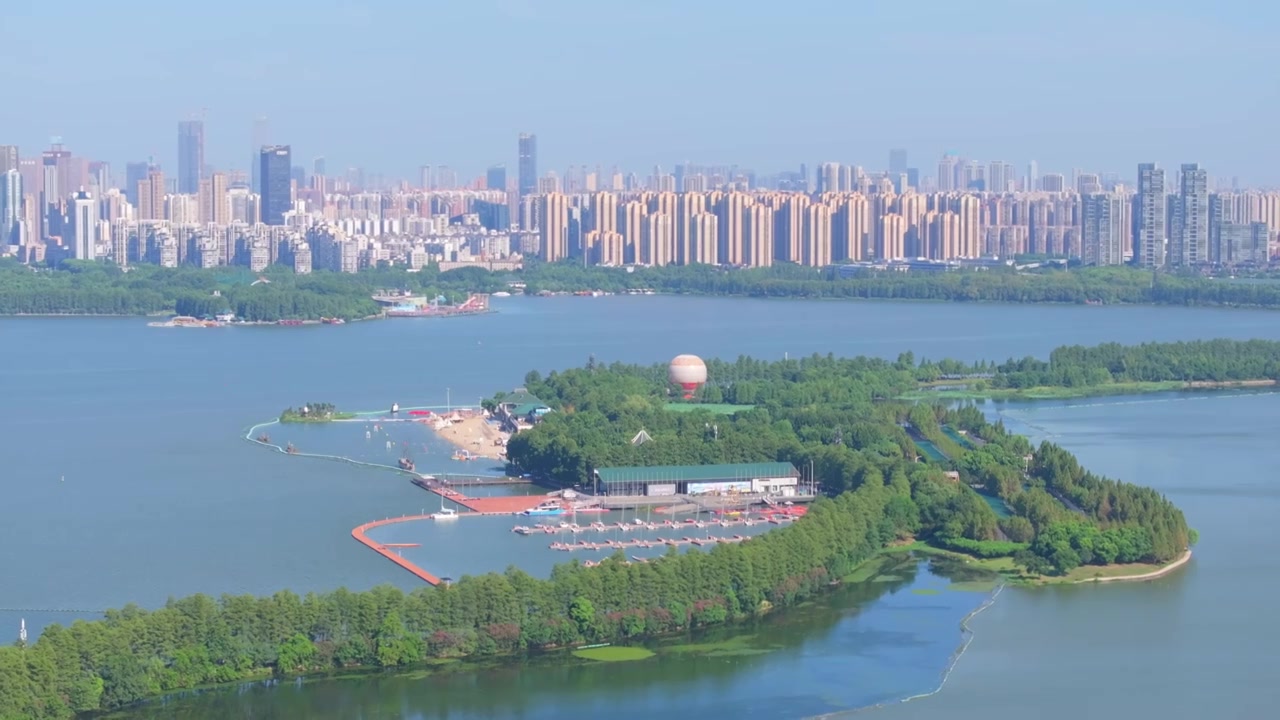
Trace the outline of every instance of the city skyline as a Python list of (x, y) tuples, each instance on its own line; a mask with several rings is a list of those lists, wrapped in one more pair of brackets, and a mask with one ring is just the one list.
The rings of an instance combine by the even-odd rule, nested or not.
[[(312, 7), (293, 0), (263, 5), (234, 0), (215, 6), (158, 4), (145, 13), (122, 15), (83, 0), (56, 5), (26, 4), (5, 19), (20, 31), (0, 48), (7, 102), (0, 105), (5, 141), (34, 150), (56, 135), (85, 154), (115, 165), (152, 157), (177, 178), (173, 121), (199, 113), (205, 122), (205, 160), (216, 167), (252, 171), (248, 147), (288, 141), (299, 158), (328, 157), (331, 172), (353, 166), (387, 177), (413, 178), (420, 164), (446, 165), (469, 177), (496, 163), (515, 168), (508, 138), (521, 131), (538, 132), (541, 167), (600, 163), (634, 169), (679, 162), (742, 163), (764, 171), (827, 161), (879, 166), (888, 149), (901, 146), (924, 158), (951, 151), (971, 157), (1006, 158), (1020, 167), (1031, 159), (1064, 173), (1075, 165), (1119, 173), (1152, 158), (1172, 168), (1185, 156), (1240, 177), (1246, 186), (1280, 185), (1280, 169), (1264, 151), (1272, 139), (1264, 119), (1280, 111), (1280, 97), (1255, 85), (1250, 72), (1221, 72), (1227, 68), (1269, 67), (1280, 56), (1266, 32), (1279, 10), (1231, 0), (1210, 7), (1171, 0), (1157, 13), (1085, 0), (1064, 11), (1053, 4), (995, 0), (970, 9), (933, 1), (911, 6), (802, 0), (768, 24), (724, 0), (693, 5), (666, 0), (602, 8), (585, 0), (533, 4), (525, 0), (488, 0), (432, 8), (375, 1), (356, 7)], [(386, 70), (419, 66), (422, 26), (466, 31), (432, 33), (430, 57), (461, 59), (448, 79)], [(318, 47), (278, 41), (269, 28), (345, 40)], [(84, 68), (100, 67), (105, 56), (114, 68), (129, 68), (133, 82), (105, 82)], [(259, 78), (266, 67), (294, 67), (287, 92)], [(58, 28), (58, 53), (41, 49), (43, 27)], [(254, 143), (253, 118), (270, 118), (271, 137)], [(789, 39), (804, 52), (763, 51)], [(512, 68), (537, 68), (537, 82), (523, 80)], [(215, 50), (200, 59), (188, 51), (192, 43)], [(147, 43), (120, 43), (120, 37), (142, 35)], [(1143, 77), (1140, 89), (1121, 79)]]

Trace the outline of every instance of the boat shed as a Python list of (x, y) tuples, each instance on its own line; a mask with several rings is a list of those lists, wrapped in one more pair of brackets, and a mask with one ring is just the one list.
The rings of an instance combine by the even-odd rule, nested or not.
[(598, 468), (594, 474), (598, 493), (619, 496), (647, 496), (749, 493), (764, 493), (788, 496), (795, 495), (800, 474), (790, 462), (762, 462), (758, 463)]

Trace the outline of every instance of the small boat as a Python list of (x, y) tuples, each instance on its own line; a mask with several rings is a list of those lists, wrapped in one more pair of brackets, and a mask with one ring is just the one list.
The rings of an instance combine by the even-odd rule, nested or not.
[(431, 515), (432, 519), (437, 520), (453, 520), (459, 517), (456, 510), (449, 508), (442, 508), (441, 510)]
[(413, 471), (415, 466), (412, 460), (408, 458), (402, 458), (397, 461), (400, 469), (408, 471)]
[(646, 524), (644, 520), (640, 518), (636, 517), (638, 518), (634, 518), (633, 523), (638, 526), (643, 526)]
[(291, 454), (296, 454), (298, 449), (290, 443), (286, 444), (286, 453)]
[(552, 502), (544, 502), (536, 507), (523, 511), (523, 514), (527, 516), (542, 515), (558, 515), (564, 513), (563, 509), (559, 504)]
[(398, 403), (394, 403), (391, 407), (391, 413), (394, 414), (399, 412), (399, 407)]
[(270, 444), (270, 437), (266, 433), (259, 435), (256, 439), (256, 441), (263, 444)]

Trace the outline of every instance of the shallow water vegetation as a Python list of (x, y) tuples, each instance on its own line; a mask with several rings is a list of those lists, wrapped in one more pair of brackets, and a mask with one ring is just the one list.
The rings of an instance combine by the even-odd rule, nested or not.
[(655, 656), (654, 652), (643, 647), (627, 646), (608, 646), (592, 648), (583, 648), (572, 651), (572, 655), (584, 659), (603, 662), (622, 662), (646, 659)]

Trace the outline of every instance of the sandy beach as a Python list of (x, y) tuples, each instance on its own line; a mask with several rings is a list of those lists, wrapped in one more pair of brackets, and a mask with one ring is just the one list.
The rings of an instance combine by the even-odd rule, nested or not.
[[(436, 431), (441, 437), (461, 450), (465, 450), (478, 457), (496, 460), (505, 460), (505, 443), (507, 436), (495, 425), (488, 422), (480, 414), (462, 419)], [(494, 443), (502, 440), (502, 444)]]

